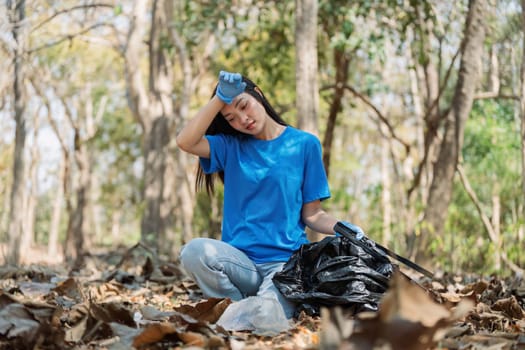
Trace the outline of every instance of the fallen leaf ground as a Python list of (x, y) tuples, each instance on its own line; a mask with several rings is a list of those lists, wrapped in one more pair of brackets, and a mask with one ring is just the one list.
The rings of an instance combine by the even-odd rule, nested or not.
[(248, 331), (227, 331), (215, 323), (232, 301), (225, 299), (207, 299), (202, 296), (197, 286), (185, 276), (177, 263), (156, 257), (147, 247), (138, 244), (132, 248), (86, 257), (82, 266), (71, 267), (60, 265), (37, 264), (21, 267), (4, 266), (0, 268), (0, 349), (180, 349), (401, 349), (406, 350), (429, 349), (525, 349), (525, 281), (519, 276), (500, 278), (495, 276), (443, 275), (433, 281), (403, 274), (396, 274), (378, 312), (352, 315), (342, 308), (323, 308), (320, 316), (313, 317), (303, 314), (293, 321), (291, 329), (271, 337), (260, 336)]

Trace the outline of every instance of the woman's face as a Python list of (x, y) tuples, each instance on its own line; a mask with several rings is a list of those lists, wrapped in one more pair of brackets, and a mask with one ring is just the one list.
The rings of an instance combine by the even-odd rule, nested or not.
[(261, 103), (248, 93), (244, 92), (235, 98), (230, 105), (226, 105), (221, 109), (221, 113), (229, 124), (236, 130), (246, 134), (255, 135), (259, 134), (263, 129), (267, 117), (269, 117)]

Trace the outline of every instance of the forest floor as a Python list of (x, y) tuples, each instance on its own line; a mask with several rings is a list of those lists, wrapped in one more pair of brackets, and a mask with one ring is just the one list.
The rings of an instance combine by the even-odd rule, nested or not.
[(17, 267), (4, 265), (0, 267), (0, 349), (234, 349), (400, 349), (407, 350), (430, 349), (476, 349), (504, 350), (525, 349), (525, 281), (520, 276), (501, 278), (496, 276), (444, 275), (432, 280), (415, 276), (396, 274), (381, 301), (379, 311), (350, 315), (347, 310), (336, 307), (322, 309), (321, 316), (309, 316), (302, 313), (297, 319), (293, 319), (286, 330), (265, 335), (253, 330), (227, 330), (216, 323), (232, 302), (228, 299), (205, 299), (195, 284), (186, 277), (176, 262), (157, 257), (145, 246), (138, 244), (132, 247), (86, 257), (82, 266), (70, 267), (60, 261), (59, 255), (49, 260), (45, 251), (35, 250), (24, 255), (32, 257), (27, 265)]

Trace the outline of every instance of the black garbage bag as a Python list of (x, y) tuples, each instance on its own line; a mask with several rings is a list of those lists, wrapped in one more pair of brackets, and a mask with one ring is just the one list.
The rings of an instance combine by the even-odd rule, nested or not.
[(273, 280), (275, 285), (286, 298), (298, 304), (297, 314), (303, 311), (312, 316), (319, 315), (320, 307), (340, 305), (354, 314), (364, 311), (377, 311), (380, 299), (388, 287), (389, 281), (396, 267), (383, 252), (375, 248), (375, 243), (365, 237), (358, 246), (346, 237), (330, 236), (318, 242), (306, 244), (293, 254), (284, 266), (282, 271), (274, 275)]

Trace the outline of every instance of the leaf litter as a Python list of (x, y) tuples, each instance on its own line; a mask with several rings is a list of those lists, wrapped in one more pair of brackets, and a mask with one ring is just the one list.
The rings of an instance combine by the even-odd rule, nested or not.
[(32, 265), (25, 267), (0, 266), (0, 349), (232, 349), (389, 349), (418, 350), (423, 349), (490, 350), (525, 349), (525, 282), (521, 275), (503, 278), (445, 274), (432, 280), (397, 273), (392, 277), (389, 289), (384, 295), (377, 312), (364, 312), (354, 315), (342, 307), (322, 308), (320, 317), (312, 317), (303, 313), (293, 321), (290, 329), (275, 336), (262, 336), (250, 331), (227, 331), (216, 323), (232, 301), (228, 299), (204, 298), (196, 284), (187, 278), (177, 262), (164, 260), (155, 255), (151, 249), (140, 243), (122, 252), (86, 256), (82, 267), (68, 270), (63, 266)]

